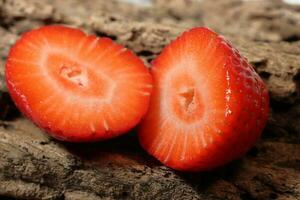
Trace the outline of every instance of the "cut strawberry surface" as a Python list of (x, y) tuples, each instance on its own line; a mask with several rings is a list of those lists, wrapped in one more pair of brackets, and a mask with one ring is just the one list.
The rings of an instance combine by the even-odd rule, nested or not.
[(219, 166), (239, 157), (251, 148), (261, 133), (266, 122), (269, 108), (268, 92), (263, 82), (244, 57), (224, 39), (212, 31), (206, 28), (195, 28), (186, 32), (168, 45), (154, 61), (151, 70), (154, 86), (149, 109), (139, 128), (139, 139), (142, 146), (152, 155), (169, 167), (184, 171), (193, 171), (208, 170)]
[(22, 112), (40, 127), (47, 130), (50, 134), (59, 139), (69, 141), (93, 141), (111, 138), (126, 132), (138, 123), (147, 110), (152, 88), (152, 78), (142, 61), (130, 51), (107, 38), (98, 38), (94, 36), (89, 36), (77, 29), (60, 26), (46, 26), (24, 34), (21, 38), (12, 48), (9, 54), (6, 66), (6, 79), (9, 91), (16, 104)]

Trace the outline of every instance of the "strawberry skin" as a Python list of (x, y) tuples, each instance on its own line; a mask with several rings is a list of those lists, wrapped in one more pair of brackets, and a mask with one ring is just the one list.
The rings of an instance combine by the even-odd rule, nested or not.
[(10, 93), (18, 108), (37, 125), (45, 130), (54, 137), (60, 140), (76, 142), (95, 141), (112, 138), (126, 132), (138, 123), (148, 109), (152, 87), (152, 78), (148, 70), (140, 59), (129, 50), (107, 38), (98, 38), (92, 35), (87, 35), (78, 29), (61, 26), (44, 26), (44, 27), (25, 33), (10, 50), (6, 65), (6, 82)]
[(189, 30), (168, 45), (157, 58), (153, 61), (151, 71), (153, 78), (153, 91), (148, 112), (142, 121), (139, 130), (139, 141), (144, 149), (164, 164), (174, 169), (184, 171), (198, 171), (209, 170), (225, 164), (240, 157), (253, 146), (260, 135), (265, 125), (269, 110), (269, 99), (267, 89), (264, 83), (245, 58), (222, 37), (207, 28), (200, 27)]

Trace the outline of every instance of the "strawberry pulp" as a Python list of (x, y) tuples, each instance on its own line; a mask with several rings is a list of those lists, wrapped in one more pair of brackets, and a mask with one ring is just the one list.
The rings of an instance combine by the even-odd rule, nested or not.
[(136, 125), (147, 111), (152, 87), (152, 77), (140, 59), (129, 50), (107, 38), (98, 38), (92, 35), (87, 35), (78, 29), (61, 26), (46, 26), (41, 28), (25, 33), (10, 50), (6, 65), (6, 80), (9, 91), (14, 101), (21, 111), (36, 124), (57, 139), (76, 142), (94, 141), (112, 138), (126, 132)]
[(149, 110), (139, 129), (139, 139), (142, 146), (152, 155), (169, 167), (184, 171), (195, 171), (208, 170), (224, 164), (239, 157), (252, 147), (262, 131), (267, 119), (269, 106), (267, 89), (264, 83), (245, 58), (222, 37), (207, 28), (195, 28), (186, 32), (169, 44), (153, 62), (151, 70), (154, 88)]

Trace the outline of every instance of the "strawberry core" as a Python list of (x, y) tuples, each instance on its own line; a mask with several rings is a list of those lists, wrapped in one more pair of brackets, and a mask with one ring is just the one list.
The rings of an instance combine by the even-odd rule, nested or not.
[(59, 72), (61, 76), (70, 81), (76, 84), (81, 87), (85, 86), (84, 79), (81, 69), (77, 66), (72, 66), (62, 65), (60, 68), (60, 72)]
[(182, 98), (184, 103), (184, 106), (187, 112), (189, 112), (189, 110), (193, 109), (192, 106), (193, 108), (194, 101), (194, 97), (195, 93), (194, 88), (191, 88), (187, 89), (187, 91), (180, 92), (179, 94)]
[(197, 121), (201, 119), (204, 113), (204, 106), (201, 94), (198, 88), (197, 89), (197, 84), (195, 80), (192, 76), (185, 72), (178, 74), (174, 74), (174, 76), (172, 77), (170, 85), (172, 85), (170, 93), (175, 95), (170, 95), (171, 107), (172, 110), (177, 117), (182, 120), (189, 123)]

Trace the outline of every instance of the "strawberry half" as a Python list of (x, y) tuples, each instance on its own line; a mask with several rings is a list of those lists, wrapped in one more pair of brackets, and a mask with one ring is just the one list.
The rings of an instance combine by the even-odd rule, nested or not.
[(88, 35), (77, 29), (60, 26), (46, 26), (35, 30), (25, 33), (10, 51), (6, 65), (6, 80), (9, 92), (20, 110), (35, 123), (56, 138), (61, 140), (78, 142), (108, 139), (124, 133), (136, 125), (146, 112), (148, 107), (152, 88), (152, 78), (148, 70), (140, 59), (129, 50), (107, 38), (98, 38), (92, 35)]
[(139, 129), (139, 139), (142, 146), (152, 155), (169, 167), (184, 171), (193, 171), (208, 170), (219, 166), (239, 157), (252, 147), (264, 128), (269, 110), (269, 101), (267, 89), (260, 77), (243, 57), (223, 38), (207, 28), (194, 28), (184, 33), (165, 48), (159, 56), (153, 61), (151, 70), (154, 86), (149, 110)]

